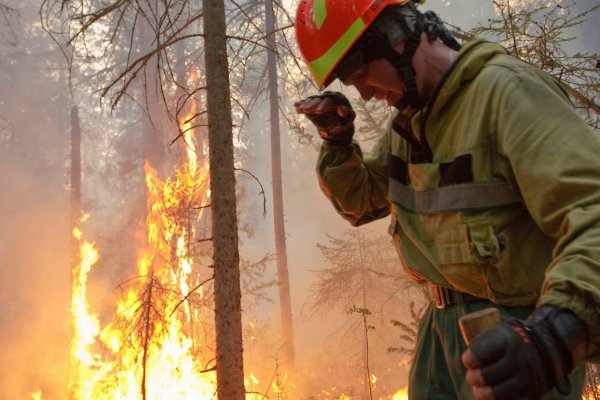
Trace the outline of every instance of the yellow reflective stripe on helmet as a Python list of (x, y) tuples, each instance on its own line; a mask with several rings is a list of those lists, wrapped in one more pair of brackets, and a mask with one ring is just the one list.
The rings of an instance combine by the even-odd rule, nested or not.
[(358, 18), (342, 36), (319, 58), (309, 63), (308, 66), (317, 84), (320, 86), (330, 74), (333, 68), (341, 59), (344, 54), (349, 48), (354, 41), (361, 33), (365, 25), (361, 18)]
[(314, 21), (316, 28), (320, 30), (327, 16), (326, 0), (314, 0), (313, 7), (313, 15)]

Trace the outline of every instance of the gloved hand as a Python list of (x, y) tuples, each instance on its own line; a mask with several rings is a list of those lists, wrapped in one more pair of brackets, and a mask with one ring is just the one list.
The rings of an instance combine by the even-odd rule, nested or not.
[(588, 334), (582, 322), (570, 311), (553, 306), (545, 306), (535, 311), (525, 322), (515, 318), (504, 318), (501, 324), (475, 337), (470, 343), (469, 348), (462, 356), (463, 363), (467, 368), (466, 381), (472, 385), (475, 398), (479, 400), (529, 399), (539, 399), (555, 387), (561, 394), (566, 394), (571, 390), (568, 375), (583, 359), (588, 353)]
[(326, 141), (332, 144), (341, 146), (350, 144), (354, 133), (354, 124), (355, 114), (348, 99), (340, 92), (325, 91), (319, 95), (311, 96), (294, 104), (298, 113), (305, 114), (317, 128), (320, 136)]

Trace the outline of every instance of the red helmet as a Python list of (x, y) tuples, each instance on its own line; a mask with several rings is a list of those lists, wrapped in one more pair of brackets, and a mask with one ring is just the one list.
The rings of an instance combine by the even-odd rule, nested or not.
[(353, 45), (381, 12), (389, 5), (404, 5), (411, 0), (300, 0), (296, 16), (295, 26), (297, 42), (302, 56), (316, 83), (322, 90), (335, 79), (331, 74)]

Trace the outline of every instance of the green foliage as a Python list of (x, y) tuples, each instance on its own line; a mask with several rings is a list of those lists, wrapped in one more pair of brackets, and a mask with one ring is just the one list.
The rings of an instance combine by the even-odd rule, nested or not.
[(388, 347), (388, 352), (393, 353), (398, 353), (407, 355), (412, 358), (414, 355), (416, 343), (418, 325), (427, 304), (423, 303), (419, 304), (415, 301), (411, 301), (409, 307), (410, 317), (407, 322), (404, 322), (396, 320), (391, 320), (392, 325), (400, 330), (399, 338), (401, 343), (399, 347)]
[(358, 307), (357, 306), (353, 306), (349, 308), (348, 313), (349, 314), (357, 313), (363, 315), (363, 316), (370, 315), (371, 315), (370, 309)]
[(362, 316), (364, 323), (364, 327), (365, 331), (374, 330), (377, 328), (373, 325), (369, 325), (367, 322), (367, 316), (371, 316), (371, 311), (368, 309), (355, 306), (352, 306), (348, 311), (349, 315), (357, 313), (358, 314), (362, 315)]

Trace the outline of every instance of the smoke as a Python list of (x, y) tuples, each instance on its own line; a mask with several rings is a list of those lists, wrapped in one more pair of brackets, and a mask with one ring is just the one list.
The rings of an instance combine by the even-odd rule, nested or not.
[[(70, 287), (69, 232), (69, 212), (68, 193), (65, 187), (65, 139), (67, 135), (68, 109), (61, 107), (68, 92), (48, 76), (48, 70), (57, 62), (56, 52), (44, 52), (52, 46), (39, 29), (29, 30), (31, 22), (37, 20), (35, 2), (3, 2), (2, 6), (13, 11), (2, 13), (10, 30), (9, 37), (0, 38), (0, 153), (0, 349), (0, 399), (29, 399), (32, 391), (40, 387), (49, 395), (48, 399), (61, 399), (65, 397), (70, 333), (69, 318)], [(0, 36), (7, 32), (2, 28)]]
[[(598, 41), (598, 37), (600, 37), (600, 26), (596, 22), (600, 16), (600, 8), (599, 8), (586, 16), (586, 21), (579, 26), (574, 33), (573, 42), (575, 52), (584, 52), (590, 54), (596, 54), (598, 59), (600, 60), (600, 41)], [(579, 0), (573, 3), (573, 13), (576, 15), (590, 10), (594, 7), (599, 7), (600, 5), (600, 1), (596, 0)]]
[[(68, 150), (70, 94), (60, 67), (62, 60), (52, 42), (39, 27), (36, 1), (3, 2), (19, 12), (10, 14), (10, 37), (0, 38), (0, 350), (0, 399), (27, 399), (35, 388), (43, 389), (45, 399), (65, 399), (67, 389), (70, 333), (69, 310), (71, 275), (70, 261), (69, 193), (64, 184), (69, 181)], [(346, 348), (338, 346), (335, 334), (349, 320), (344, 310), (332, 310), (328, 315), (308, 317), (305, 306), (314, 278), (313, 272), (326, 265), (315, 243), (326, 243), (327, 235), (338, 236), (350, 226), (338, 216), (319, 190), (314, 170), (317, 154), (315, 150), (298, 145), (292, 132), (282, 135), (286, 235), (299, 375), (305, 377), (315, 390), (344, 381)], [(246, 189), (241, 205), (241, 223), (252, 227), (252, 234), (242, 238), (242, 257), (252, 261), (274, 251), (269, 140), (265, 129), (268, 125), (265, 115), (254, 115), (246, 129), (249, 136), (254, 135), (257, 143), (248, 150), (250, 159), (243, 167), (257, 176), (265, 191), (264, 198), (258, 183), (251, 178), (238, 176)], [(101, 209), (101, 217), (91, 215), (97, 230), (107, 237), (126, 224), (129, 212), (140, 204), (138, 199), (132, 200), (125, 184), (120, 202), (112, 204), (102, 180), (95, 178), (84, 194), (90, 207)], [(445, 20), (466, 30), (494, 15), (492, 1), (478, 2), (471, 0), (437, 1), (430, 0), (421, 8), (434, 10)], [(272, 372), (277, 360), (278, 338), (263, 338), (263, 348), (249, 341), (248, 360), (265, 361), (264, 370)], [(273, 302), (263, 304), (255, 311), (263, 332), (277, 332), (279, 316), (276, 287), (267, 291)], [(97, 276), (91, 293), (100, 309), (113, 300), (112, 291), (119, 279), (109, 276)], [(576, 32), (579, 51), (598, 52), (598, 30), (591, 18)], [(88, 106), (83, 127), (85, 140), (91, 141), (103, 132), (106, 121), (94, 108)], [(399, 366), (394, 373), (398, 389), (405, 384), (406, 366)], [(598, 4), (597, 0), (579, 0), (574, 10), (580, 12)], [(378, 236), (385, 234), (387, 220), (368, 227)], [(132, 259), (114, 261), (116, 266), (131, 264)], [(271, 265), (267, 278), (275, 279), (275, 266)], [(87, 160), (99, 156), (92, 151), (87, 150)], [(91, 168), (83, 172), (89, 177), (98, 172)], [(319, 374), (315, 372), (320, 365), (328, 366)], [(266, 203), (267, 216), (263, 216), (263, 199)], [(140, 145), (134, 140), (126, 146)], [(125, 161), (118, 167), (126, 168)]]
[(53, 398), (63, 398), (66, 387), (69, 334), (70, 271), (68, 253), (68, 206), (66, 193), (57, 193), (55, 188), (40, 181), (33, 171), (5, 164), (6, 158), (4, 153), (2, 160), (0, 211), (1, 218), (0, 241), (0, 342), (2, 346), (0, 369), (0, 399), (24, 399), (29, 398), (31, 388), (41, 388)]

